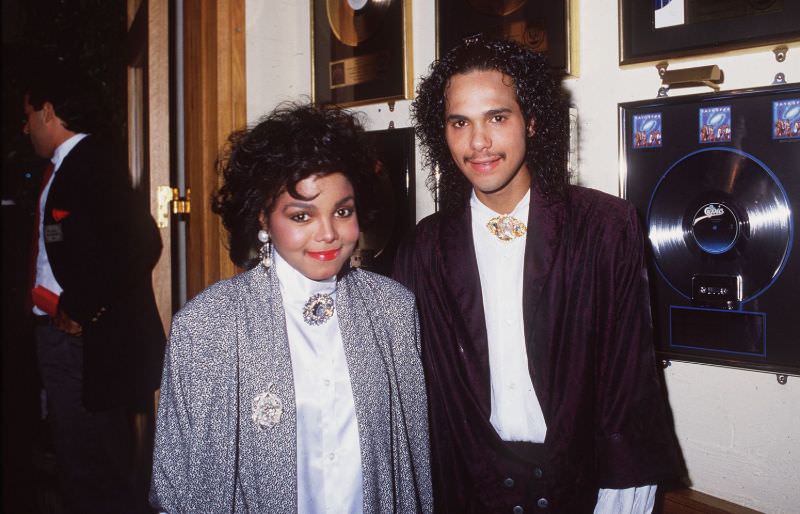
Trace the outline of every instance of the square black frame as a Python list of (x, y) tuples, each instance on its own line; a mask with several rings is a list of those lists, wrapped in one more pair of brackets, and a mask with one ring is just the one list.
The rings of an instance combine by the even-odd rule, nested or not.
[(413, 128), (393, 128), (366, 132), (365, 137), (380, 163), (377, 170), (379, 178), (376, 193), (379, 197), (378, 208), (373, 225), (364, 229), (355, 257), (359, 266), (371, 271), (391, 276), (395, 255), (401, 243), (413, 233), (416, 225), (415, 162), (415, 140)]
[[(649, 240), (648, 223), (651, 201), (661, 180), (675, 164), (700, 151), (723, 147), (752, 155), (778, 178), (788, 198), (793, 225), (797, 223), (800, 201), (800, 177), (794, 171), (800, 161), (800, 138), (774, 138), (774, 101), (800, 99), (800, 82), (781, 85), (619, 103), (620, 194), (636, 207), (645, 236)], [(800, 348), (796, 343), (797, 324), (793, 309), (797, 295), (796, 284), (800, 275), (800, 239), (796, 230), (790, 230), (792, 247), (781, 273), (758, 295), (723, 313), (719, 308), (695, 303), (671, 286), (656, 264), (651, 245), (647, 244), (651, 307), (656, 353), (661, 359), (701, 363), (800, 376)], [(690, 345), (673, 341), (672, 318), (674, 312), (704, 311), (715, 317), (734, 314), (763, 322), (765, 337), (762, 347), (746, 350), (740, 348), (712, 349), (712, 345)], [(733, 108), (735, 140), (721, 142), (708, 146), (698, 140), (698, 109), (725, 105)], [(662, 139), (658, 146), (635, 147), (634, 116), (660, 114)], [(693, 273), (688, 264), (685, 273)], [(673, 200), (681, 203), (683, 197)]]
[(748, 15), (656, 29), (654, 25), (654, 0), (619, 0), (619, 64), (628, 64), (691, 55), (696, 55), (791, 41), (800, 39), (800, 2), (793, 0), (781, 0), (783, 8), (778, 12)]

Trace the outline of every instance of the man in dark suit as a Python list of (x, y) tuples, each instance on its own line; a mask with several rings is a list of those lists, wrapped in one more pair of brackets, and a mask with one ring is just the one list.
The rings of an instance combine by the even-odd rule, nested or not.
[(652, 511), (657, 484), (682, 474), (680, 457), (657, 372), (652, 340), (642, 235), (633, 206), (614, 196), (569, 184), (566, 166), (567, 111), (559, 81), (552, 77), (546, 58), (512, 42), (474, 37), (450, 51), (432, 66), (430, 75), (422, 81), (411, 109), (439, 197), (441, 210), (418, 223), (414, 242), (398, 254), (394, 276), (416, 293), (421, 321), (422, 354), (428, 388), (435, 511), (444, 513), (475, 514), (548, 512), (566, 514), (643, 514)]
[(24, 97), (25, 133), (29, 135), (36, 154), (50, 160), (39, 202), (35, 231), (32, 299), (36, 330), (37, 353), (42, 381), (47, 395), (48, 418), (52, 432), (62, 490), (69, 509), (76, 512), (141, 512), (146, 506), (146, 494), (135, 490), (131, 474), (132, 440), (129, 419), (130, 413), (152, 411), (153, 391), (158, 387), (165, 336), (154, 301), (151, 273), (162, 248), (157, 228), (145, 205), (131, 187), (126, 170), (113, 164), (107, 143), (91, 131), (96, 98), (92, 98), (85, 83), (52, 70), (48, 76), (31, 80)]

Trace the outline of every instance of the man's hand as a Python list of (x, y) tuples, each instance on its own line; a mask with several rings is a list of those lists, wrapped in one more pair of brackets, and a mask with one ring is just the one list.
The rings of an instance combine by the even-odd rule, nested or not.
[(56, 316), (51, 319), (55, 328), (64, 332), (72, 336), (79, 337), (82, 335), (82, 326), (70, 318), (59, 306), (57, 310)]

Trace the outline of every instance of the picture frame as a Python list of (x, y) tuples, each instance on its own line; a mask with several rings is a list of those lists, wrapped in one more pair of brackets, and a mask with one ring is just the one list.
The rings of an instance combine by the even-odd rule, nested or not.
[(366, 142), (373, 151), (378, 163), (376, 170), (377, 182), (375, 192), (378, 199), (377, 203), (378, 211), (374, 213), (370, 224), (363, 229), (358, 246), (351, 259), (351, 266), (358, 267), (386, 275), (391, 276), (396, 253), (401, 243), (413, 234), (416, 225), (415, 160), (415, 139), (413, 127), (369, 131), (365, 133)]
[(692, 55), (698, 55), (790, 41), (800, 39), (800, 2), (793, 0), (619, 0), (619, 64), (629, 64)]
[(577, 34), (577, 0), (553, 0), (545, 2), (528, 0), (515, 0), (504, 2), (492, 2), (485, 0), (437, 0), (437, 55), (441, 55), (467, 37), (479, 33), (500, 37), (505, 37), (519, 42), (534, 50), (547, 53), (552, 67), (568, 76), (578, 76), (578, 63), (577, 42), (573, 40)]
[(620, 195), (632, 203), (638, 213), (645, 237), (655, 351), (659, 359), (701, 363), (776, 373), (800, 374), (800, 351), (795, 335), (796, 316), (792, 307), (800, 275), (800, 260), (793, 257), (800, 241), (800, 235), (793, 229), (800, 200), (800, 176), (795, 172), (800, 164), (800, 83), (633, 101), (619, 104)]
[(356, 12), (348, 0), (310, 0), (311, 20), (312, 101), (320, 106), (333, 105), (345, 107), (395, 100), (409, 99), (413, 93), (411, 10), (411, 0), (366, 0)]

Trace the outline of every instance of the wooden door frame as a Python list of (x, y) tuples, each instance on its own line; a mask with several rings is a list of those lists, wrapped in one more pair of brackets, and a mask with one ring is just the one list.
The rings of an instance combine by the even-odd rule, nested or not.
[[(148, 185), (151, 214), (157, 219), (158, 207), (157, 187), (170, 185), (170, 148), (169, 39), (169, 0), (127, 0), (129, 64), (128, 69), (128, 95), (129, 166), (135, 183), (140, 181)], [(159, 227), (163, 248), (159, 260), (152, 273), (153, 287), (160, 316), (164, 329), (169, 329), (173, 312), (172, 287), (171, 231), (169, 226)], [(144, 80), (140, 81), (136, 74), (144, 73)], [(146, 179), (142, 180), (141, 174), (146, 174)]]
[(245, 0), (219, 0), (215, 2), (185, 2), (184, 7), (184, 65), (186, 181), (192, 199), (187, 242), (187, 292), (189, 299), (211, 283), (233, 275), (237, 271), (228, 256), (226, 233), (218, 217), (210, 211), (210, 197), (220, 184), (216, 168), (216, 161), (230, 133), (246, 126), (245, 23)]

